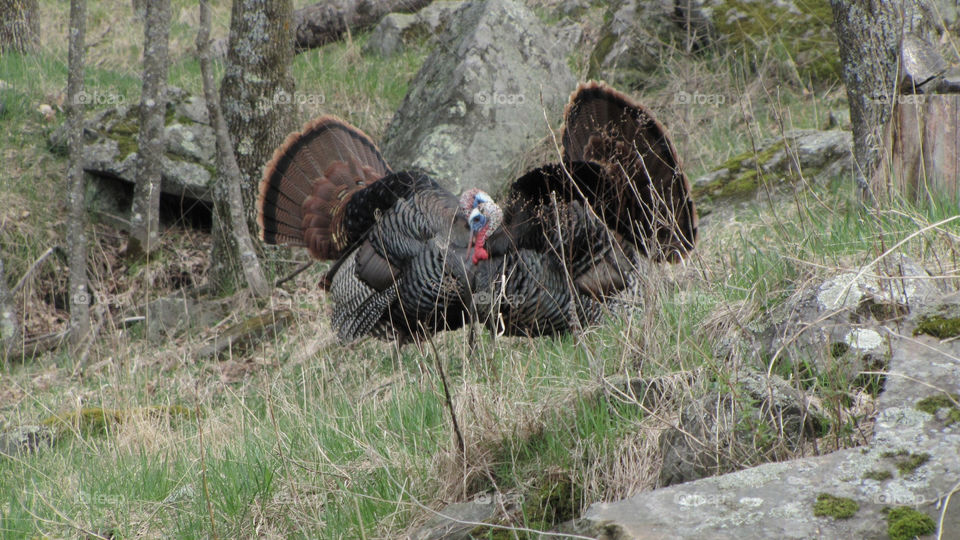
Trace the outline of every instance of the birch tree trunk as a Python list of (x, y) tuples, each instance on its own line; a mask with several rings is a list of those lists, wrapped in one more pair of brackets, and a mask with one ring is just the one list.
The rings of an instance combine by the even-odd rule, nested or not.
[(85, 185), (82, 165), (83, 143), (82, 135), (84, 92), (83, 84), (86, 0), (71, 0), (70, 7), (67, 100), (68, 150), (68, 181), (69, 185), (68, 202), (69, 213), (66, 233), (69, 247), (70, 337), (73, 344), (78, 344), (87, 336), (90, 326), (90, 293), (88, 289), (85, 225)]
[(39, 9), (38, 0), (0, 0), (0, 53), (12, 52), (25, 53), (32, 52), (37, 46), (39, 42)]
[(233, 0), (226, 71), (221, 84), (220, 95), (223, 115), (226, 121), (241, 174), (241, 190), (246, 221), (250, 230), (256, 230), (256, 197), (263, 166), (270, 158), (274, 150), (295, 127), (293, 103), (294, 82), (288, 71), (293, 57), (292, 0)]
[(213, 247), (211, 281), (217, 291), (223, 291), (236, 280), (236, 276), (241, 272), (254, 295), (261, 298), (270, 294), (270, 287), (264, 276), (245, 218), (240, 183), (241, 173), (237, 163), (220, 105), (211, 67), (210, 38), (210, 12), (207, 0), (200, 0), (200, 25), (196, 42), (210, 122), (215, 131), (218, 162), (218, 172), (214, 189)]
[(164, 128), (166, 107), (166, 84), (169, 61), (168, 45), (171, 14), (170, 0), (151, 0), (146, 7), (142, 94), (139, 113), (140, 123), (135, 185), (131, 213), (130, 241), (127, 253), (133, 257), (148, 256), (159, 246), (159, 205), (161, 189), (161, 161), (165, 148)]
[(830, 0), (842, 64), (842, 78), (847, 90), (853, 131), (854, 153), (857, 169), (856, 182), (868, 198), (872, 198), (870, 183), (878, 172), (884, 158), (883, 143), (898, 89), (900, 51), (906, 34), (924, 35), (930, 22), (924, 18), (923, 0)]

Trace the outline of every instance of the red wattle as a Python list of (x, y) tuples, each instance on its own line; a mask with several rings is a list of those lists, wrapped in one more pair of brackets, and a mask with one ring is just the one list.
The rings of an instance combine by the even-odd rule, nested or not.
[(489, 258), (489, 254), (479, 242), (475, 247), (473, 252), (472, 261), (474, 265), (478, 264), (481, 260), (485, 260)]

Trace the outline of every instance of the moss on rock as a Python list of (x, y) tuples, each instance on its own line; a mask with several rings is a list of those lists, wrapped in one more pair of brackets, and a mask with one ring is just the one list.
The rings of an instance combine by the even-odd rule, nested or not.
[(814, 515), (818, 517), (832, 517), (836, 519), (847, 519), (855, 515), (859, 508), (859, 504), (855, 501), (849, 498), (838, 497), (825, 493), (819, 493), (814, 507)]
[(946, 424), (947, 426), (960, 421), (960, 409), (957, 405), (960, 400), (960, 395), (954, 394), (949, 395), (941, 394), (920, 400), (916, 405), (917, 409), (936, 416), (938, 410), (942, 408), (948, 409)]
[(86, 433), (100, 433), (104, 432), (113, 425), (122, 423), (131, 418), (140, 416), (171, 417), (189, 416), (193, 413), (192, 409), (178, 405), (171, 405), (167, 406), (158, 406), (142, 407), (131, 409), (113, 409), (98, 407), (86, 407), (66, 413), (54, 414), (41, 421), (41, 425), (47, 426), (52, 428), (77, 430)]
[(940, 315), (929, 315), (921, 318), (913, 332), (914, 336), (924, 334), (929, 335), (941, 339), (945, 339), (960, 336), (960, 317), (947, 317)]
[(891, 479), (893, 476), (891, 472), (886, 470), (871, 470), (864, 474), (863, 477), (865, 479), (869, 479), (878, 481), (882, 482)]
[(927, 453), (914, 454), (906, 450), (902, 450), (885, 452), (881, 454), (882, 457), (892, 459), (901, 475), (905, 476), (910, 474), (929, 460), (931, 456)]
[(887, 515), (888, 527), (888, 534), (892, 540), (909, 540), (919, 536), (930, 534), (936, 531), (936, 525), (932, 518), (923, 513), (908, 507), (897, 507), (889, 510)]
[(754, 194), (763, 182), (763, 176), (760, 171), (767, 169), (776, 156), (785, 149), (785, 143), (780, 139), (758, 153), (750, 151), (740, 154), (728, 160), (716, 170), (720, 172), (708, 182), (693, 186), (693, 197), (698, 200), (702, 198), (716, 198), (723, 199), (745, 197)]

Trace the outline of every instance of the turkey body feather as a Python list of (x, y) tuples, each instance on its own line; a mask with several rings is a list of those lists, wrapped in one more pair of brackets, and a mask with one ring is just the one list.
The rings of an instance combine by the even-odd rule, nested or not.
[(333, 300), (333, 325), (341, 342), (351, 342), (369, 335), (405, 342), (478, 320), (497, 333), (531, 336), (563, 332), (598, 320), (605, 300), (629, 286), (640, 256), (676, 262), (694, 247), (697, 231), (696, 214), (687, 180), (664, 128), (643, 107), (603, 83), (580, 84), (566, 109), (563, 162), (533, 169), (512, 184), (500, 206), (482, 190), (469, 190), (457, 198), (424, 173), (408, 171), (392, 172), (369, 137), (353, 126), (331, 116), (319, 118), (288, 138), (265, 169), (258, 201), (258, 217), (264, 242), (305, 246), (314, 258), (335, 261), (322, 282)]

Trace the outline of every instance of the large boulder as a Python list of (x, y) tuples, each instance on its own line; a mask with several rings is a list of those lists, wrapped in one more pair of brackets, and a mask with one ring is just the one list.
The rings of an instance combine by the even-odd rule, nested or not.
[(558, 120), (576, 81), (567, 64), (568, 45), (559, 43), (526, 7), (511, 0), (467, 3), (453, 15), (451, 26), (438, 36), (433, 52), (416, 76), (400, 108), (388, 127), (382, 151), (393, 169), (418, 168), (428, 172), (453, 191), (476, 187), (494, 192), (517, 173), (519, 159), (549, 132), (544, 113), (552, 123)]
[[(98, 111), (84, 121), (84, 143), (83, 168), (93, 181), (88, 183), (88, 200), (100, 210), (121, 215), (129, 209), (129, 199), (135, 179), (138, 145), (139, 121), (138, 106), (123, 102)], [(215, 135), (208, 122), (206, 103), (202, 98), (189, 95), (177, 88), (169, 88), (165, 130), (166, 150), (161, 160), (161, 193), (182, 201), (198, 201), (212, 205), (212, 180), (215, 169)], [(63, 125), (52, 133), (50, 139), (54, 152), (66, 152), (66, 126)]]
[[(889, 349), (892, 353), (885, 389), (876, 401), (878, 410), (872, 436), (866, 446), (762, 466), (642, 493), (622, 501), (592, 504), (579, 524), (580, 533), (607, 539), (696, 538), (736, 538), (742, 540), (773, 538), (925, 538), (941, 525), (943, 539), (960, 530), (960, 507), (947, 497), (956, 498), (957, 474), (960, 469), (960, 410), (956, 402), (960, 387), (956, 360), (960, 354), (960, 341), (912, 333), (923, 328), (923, 316), (912, 316), (900, 332), (889, 332)], [(943, 304), (958, 305), (960, 297), (944, 298)], [(948, 309), (940, 305), (938, 313)]]

